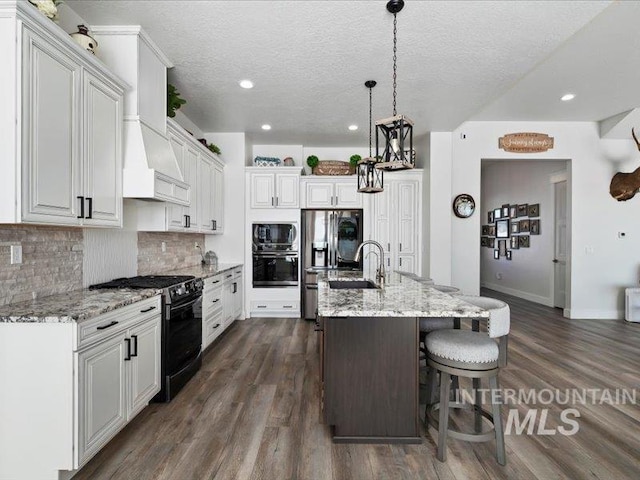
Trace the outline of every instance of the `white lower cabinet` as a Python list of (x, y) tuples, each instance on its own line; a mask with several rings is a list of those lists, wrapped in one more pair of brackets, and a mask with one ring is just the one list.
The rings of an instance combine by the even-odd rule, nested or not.
[(0, 435), (0, 479), (53, 480), (60, 478), (58, 471), (73, 471), (83, 466), (144, 408), (160, 389), (161, 317), (161, 299), (156, 296), (78, 323), (0, 323), (0, 350), (2, 354), (0, 365), (0, 383), (2, 390), (0, 405), (0, 432), (14, 432), (10, 435)]
[[(114, 321), (121, 323), (120, 318), (131, 327), (115, 335), (77, 352), (78, 388), (78, 464), (82, 465), (96, 453), (127, 423), (144, 408), (160, 389), (160, 360), (161, 314), (160, 306), (157, 301), (145, 302), (134, 304), (136, 316), (127, 322), (126, 312), (114, 315), (118, 320), (110, 320), (106, 325)], [(104, 329), (105, 335), (109, 335), (108, 329)]]
[(204, 278), (202, 321), (203, 350), (209, 346), (217, 337), (237, 319), (242, 317), (243, 292), (242, 285), (242, 265), (208, 278)]

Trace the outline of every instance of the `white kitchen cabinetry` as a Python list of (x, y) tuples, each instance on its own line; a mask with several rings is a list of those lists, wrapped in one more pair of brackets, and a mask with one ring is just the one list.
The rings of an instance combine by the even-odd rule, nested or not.
[(224, 330), (223, 319), (223, 277), (221, 273), (217, 275), (204, 279), (202, 319), (203, 324), (202, 329), (202, 339), (203, 337), (202, 350), (206, 349)]
[(242, 317), (243, 303), (243, 283), (242, 266), (233, 269), (234, 274), (233, 278), (234, 284), (234, 289), (233, 293), (234, 297), (234, 307), (233, 316), (234, 320)]
[(385, 173), (384, 186), (384, 191), (373, 196), (374, 220), (372, 237), (382, 245), (385, 251), (385, 261), (387, 270), (398, 270), (421, 274), (420, 262), (421, 250), (421, 205), (422, 171), (417, 169), (410, 172), (396, 172), (392, 174)]
[(273, 168), (265, 167), (248, 167), (250, 191), (250, 204), (251, 208), (299, 208), (300, 203), (299, 198), (300, 178), (302, 169), (299, 167), (277, 167)]
[(354, 175), (344, 177), (313, 177), (303, 178), (302, 183), (303, 194), (302, 208), (362, 208), (363, 204), (362, 194), (357, 191), (357, 179)]
[(108, 70), (93, 56), (79, 46), (61, 29), (26, 2), (4, 2), (0, 7), (0, 62), (3, 66), (0, 76), (0, 88), (9, 96), (0, 112), (0, 158), (7, 160), (3, 166), (3, 178), (0, 182), (0, 223), (41, 223), (65, 225), (122, 226), (122, 144), (124, 83)]
[[(3, 431), (20, 434), (0, 437), (0, 478), (58, 479), (58, 470), (74, 470), (80, 468), (128, 423), (160, 391), (161, 299), (156, 296), (80, 322), (54, 323), (0, 323), (3, 362), (0, 366), (0, 382), (3, 386), (0, 421)], [(37, 421), (33, 421), (32, 412), (37, 412)]]
[(137, 201), (135, 209), (137, 210), (132, 227), (142, 231), (175, 231), (189, 233), (222, 234), (223, 230), (224, 198), (223, 194), (224, 172), (224, 165), (219, 158), (191, 136), (181, 126), (171, 119), (167, 119), (167, 132), (170, 144), (185, 182), (190, 186), (190, 206), (184, 206), (172, 203), (162, 204), (156, 203), (144, 204)]

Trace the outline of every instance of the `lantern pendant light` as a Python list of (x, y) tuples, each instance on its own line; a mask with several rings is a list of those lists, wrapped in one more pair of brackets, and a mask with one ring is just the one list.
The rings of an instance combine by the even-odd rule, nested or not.
[(358, 192), (365, 193), (378, 193), (383, 191), (383, 171), (376, 168), (377, 161), (372, 156), (372, 88), (376, 85), (376, 81), (370, 80), (365, 82), (365, 86), (369, 89), (369, 157), (359, 161), (357, 166)]
[[(415, 159), (413, 153), (413, 122), (406, 116), (397, 114), (396, 107), (397, 63), (397, 13), (401, 11), (404, 6), (404, 0), (390, 0), (386, 6), (387, 10), (394, 15), (393, 26), (393, 116), (376, 121), (376, 157), (378, 161), (376, 168), (389, 171), (415, 168)], [(381, 139), (383, 144), (381, 151), (380, 144)]]

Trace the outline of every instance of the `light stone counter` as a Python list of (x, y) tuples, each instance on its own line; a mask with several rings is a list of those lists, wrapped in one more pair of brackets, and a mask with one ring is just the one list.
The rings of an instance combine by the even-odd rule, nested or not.
[(409, 277), (395, 272), (387, 274), (383, 288), (377, 289), (330, 289), (328, 282), (332, 280), (341, 280), (345, 281), (366, 279), (361, 272), (335, 271), (318, 273), (318, 315), (324, 317), (459, 317), (489, 317), (489, 312), (466, 302), (454, 296), (436, 290), (429, 285), (421, 283)]
[(99, 289), (95, 290), (83, 289), (73, 291), (63, 294), (59, 294), (43, 297), (30, 301), (11, 304), (0, 306), (0, 323), (61, 323), (80, 322), (160, 294), (160, 290), (152, 289)]
[(208, 278), (228, 271), (243, 265), (242, 263), (219, 263), (217, 270), (208, 265), (197, 265), (175, 270), (159, 272), (155, 275), (190, 275), (201, 278)]

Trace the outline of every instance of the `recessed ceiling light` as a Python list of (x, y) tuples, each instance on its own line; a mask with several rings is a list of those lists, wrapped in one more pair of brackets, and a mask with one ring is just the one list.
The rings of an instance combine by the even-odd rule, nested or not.
[(574, 99), (576, 95), (572, 93), (567, 93), (561, 97), (561, 100), (566, 102)]
[(263, 124), (261, 128), (264, 130), (271, 130), (271, 125), (267, 124)]
[(356, 125), (351, 125), (347, 128), (351, 131), (354, 131), (358, 129), (358, 126)]
[(249, 89), (253, 88), (254, 86), (253, 82), (249, 80), (241, 80), (239, 83), (239, 84), (242, 88)]

